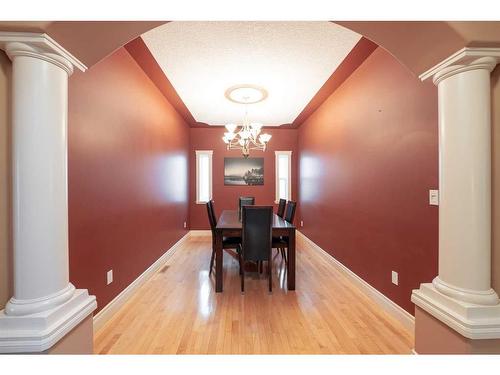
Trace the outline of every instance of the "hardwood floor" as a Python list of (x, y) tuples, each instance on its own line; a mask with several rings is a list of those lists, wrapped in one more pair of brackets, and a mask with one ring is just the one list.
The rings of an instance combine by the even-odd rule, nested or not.
[(298, 236), (297, 241), (297, 291), (287, 292), (284, 288), (286, 281), (283, 262), (279, 254), (274, 257), (273, 267), (273, 293), (269, 295), (265, 273), (259, 278), (257, 273), (247, 275), (245, 282), (245, 294), (241, 294), (237, 259), (224, 252), (224, 293), (215, 294), (215, 279), (213, 274), (209, 277), (208, 273), (211, 251), (211, 237), (192, 237), (173, 254), (164, 267), (142, 286), (138, 291), (95, 336), (94, 353), (126, 354), (163, 353), (176, 354), (319, 354), (324, 353), (355, 354), (374, 353), (409, 354), (413, 345), (413, 333), (382, 310), (333, 266), (328, 256), (315, 249)]

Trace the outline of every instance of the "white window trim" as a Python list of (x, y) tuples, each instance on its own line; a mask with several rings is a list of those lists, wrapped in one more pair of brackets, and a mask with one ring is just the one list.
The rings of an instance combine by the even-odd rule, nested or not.
[(291, 170), (292, 151), (275, 151), (275, 204), (279, 204), (279, 177), (278, 168), (279, 162), (278, 162), (280, 154), (281, 155), (288, 155), (288, 200), (292, 200), (292, 187), (291, 189), (292, 183), (291, 176), (292, 168)]
[(199, 155), (203, 154), (208, 155), (209, 159), (209, 199), (212, 199), (212, 160), (213, 150), (197, 150), (195, 151), (196, 155), (196, 172), (195, 170), (196, 176), (196, 204), (206, 204), (206, 202), (200, 201), (198, 200), (199, 194), (199, 172), (198, 174), (199, 166)]

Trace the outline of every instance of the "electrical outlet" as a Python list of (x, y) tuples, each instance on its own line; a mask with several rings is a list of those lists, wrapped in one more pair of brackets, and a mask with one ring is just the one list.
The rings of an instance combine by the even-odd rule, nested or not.
[(391, 278), (392, 278), (392, 282), (393, 284), (398, 285), (398, 273), (394, 271), (392, 271)]
[(113, 281), (113, 270), (109, 270), (107, 273), (107, 285), (111, 284)]
[(439, 191), (437, 190), (429, 190), (429, 204), (432, 205), (438, 206), (439, 204)]
[(187, 224), (185, 221), (183, 225), (185, 229), (186, 227), (187, 229)]
[(304, 225), (302, 219), (300, 222), (301, 227), (305, 226)]

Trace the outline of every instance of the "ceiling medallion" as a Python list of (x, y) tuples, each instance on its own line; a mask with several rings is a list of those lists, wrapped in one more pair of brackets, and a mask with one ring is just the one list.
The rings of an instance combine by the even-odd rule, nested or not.
[(242, 124), (238, 130), (238, 125), (234, 124), (226, 124), (227, 131), (222, 138), (227, 146), (227, 150), (232, 150), (234, 149), (241, 150), (244, 157), (248, 158), (251, 150), (256, 150), (265, 151), (268, 143), (272, 136), (266, 133), (261, 134), (261, 129), (263, 125), (259, 123), (250, 123), (248, 119), (248, 104), (254, 104), (262, 101), (266, 99), (268, 95), (267, 91), (261, 87), (253, 85), (236, 85), (227, 89), (224, 96), (231, 101), (240, 104), (245, 104), (245, 115)]
[(229, 100), (235, 103), (242, 104), (254, 104), (262, 101), (266, 99), (268, 95), (267, 90), (259, 86), (255, 85), (245, 84), (235, 85), (228, 88), (225, 92), (225, 97)]

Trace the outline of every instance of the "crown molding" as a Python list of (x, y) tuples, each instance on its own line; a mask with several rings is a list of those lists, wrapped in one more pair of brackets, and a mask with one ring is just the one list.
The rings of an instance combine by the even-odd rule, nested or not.
[(43, 52), (55, 54), (67, 60), (75, 67), (84, 73), (87, 69), (87, 66), (65, 49), (47, 34), (43, 33), (15, 32), (0, 31), (0, 49), (5, 50), (7, 45), (10, 43), (23, 43), (40, 50)]
[(468, 64), (477, 59), (485, 57), (491, 57), (495, 58), (500, 59), (500, 48), (474, 47), (464, 47), (464, 48), (456, 52), (425, 72), (419, 75), (419, 79), (423, 81), (433, 76), (444, 69), (453, 65), (463, 65)]

